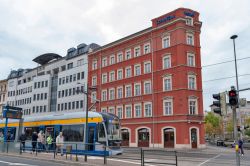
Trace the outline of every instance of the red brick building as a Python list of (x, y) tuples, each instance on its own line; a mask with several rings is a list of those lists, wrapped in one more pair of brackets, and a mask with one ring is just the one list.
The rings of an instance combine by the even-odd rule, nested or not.
[(152, 19), (152, 26), (146, 29), (126, 37), (103, 46), (89, 54), (89, 63), (88, 86), (97, 86), (97, 92), (92, 92), (92, 96), (101, 100), (94, 109), (95, 111), (110, 112), (118, 115), (121, 119), (122, 128), (123, 146), (130, 146), (156, 147), (177, 148), (201, 148), (205, 146), (204, 135), (203, 105), (202, 90), (201, 64), (200, 45), (200, 31), (202, 23), (199, 20), (199, 12), (184, 8), (180, 8), (156, 18)]

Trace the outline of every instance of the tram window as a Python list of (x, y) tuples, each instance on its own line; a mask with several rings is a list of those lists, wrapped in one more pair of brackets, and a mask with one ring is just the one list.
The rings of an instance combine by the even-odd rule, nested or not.
[(105, 132), (104, 125), (101, 123), (99, 123), (98, 126), (98, 141), (103, 142), (101, 141), (106, 141), (105, 136)]
[(32, 136), (33, 132), (37, 132), (38, 134), (39, 130), (39, 127), (29, 127), (25, 128), (25, 133), (27, 140), (31, 140), (32, 138)]
[(74, 142), (83, 141), (84, 133), (84, 126), (82, 125), (68, 125), (66, 126), (62, 126), (62, 130), (64, 138), (64, 141), (69, 141)]

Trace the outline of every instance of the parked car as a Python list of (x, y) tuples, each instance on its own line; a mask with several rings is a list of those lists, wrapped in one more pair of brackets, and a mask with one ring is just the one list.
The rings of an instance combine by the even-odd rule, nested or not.
[(218, 140), (216, 140), (216, 145), (219, 146), (225, 146), (224, 140), (220, 139)]

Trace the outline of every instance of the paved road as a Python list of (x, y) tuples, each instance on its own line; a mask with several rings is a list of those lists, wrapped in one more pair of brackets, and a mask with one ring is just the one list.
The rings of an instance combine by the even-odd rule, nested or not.
[[(193, 151), (192, 150), (182, 151), (177, 152), (178, 166), (235, 166), (235, 153), (233, 149), (221, 147), (212, 146), (208, 146), (206, 149)], [(145, 165), (156, 166), (157, 166), (161, 163), (163, 163), (163, 165), (167, 165), (168, 163), (172, 164), (175, 163), (175, 156), (169, 152), (151, 152), (149, 151), (144, 154), (145, 160)], [(140, 158), (140, 153), (136, 151), (132, 152), (126, 149), (124, 154), (120, 156), (117, 156), (110, 160), (122, 160), (122, 163), (126, 163), (130, 165), (131, 166), (139, 165), (140, 164), (140, 160), (134, 160)], [(241, 157), (241, 166), (250, 166), (250, 151), (245, 150), (246, 154), (245, 155)]]
[[(233, 149), (213, 146), (209, 146), (205, 149), (201, 150), (182, 150), (177, 152), (178, 166), (235, 166), (235, 153)], [(32, 157), (32, 154), (26, 153), (19, 157), (0, 156), (0, 166), (18, 165), (23, 166), (63, 166), (64, 164), (55, 163), (59, 160), (65, 160), (65, 156), (56, 156), (55, 162), (46, 161), (43, 159), (50, 159), (54, 161), (53, 154), (47, 153), (38, 153), (37, 160), (29, 159), (25, 159), (21, 157)], [(124, 153), (121, 155), (108, 158), (108, 166), (137, 166), (141, 165), (141, 160), (140, 149), (136, 148), (127, 148), (129, 149), (124, 149)], [(175, 163), (175, 153), (160, 150), (158, 151), (145, 151), (144, 155), (145, 159), (145, 166), (161, 166), (158, 164), (162, 163), (162, 165), (167, 165), (167, 163)], [(93, 164), (97, 166), (103, 165), (103, 157), (88, 156), (88, 163), (84, 163), (84, 157), (79, 155), (79, 161), (76, 163), (86, 164)], [(250, 151), (246, 149), (246, 155), (241, 157), (241, 166), (250, 166)], [(74, 158), (71, 162), (76, 164)], [(70, 162), (69, 163), (64, 165), (72, 165)], [(70, 160), (66, 160), (67, 162)]]
[(60, 164), (58, 163), (45, 161), (39, 160), (35, 160), (22, 158), (18, 157), (4, 156), (0, 156), (0, 166), (9, 166), (13, 165), (18, 166), (65, 166), (64, 164)]

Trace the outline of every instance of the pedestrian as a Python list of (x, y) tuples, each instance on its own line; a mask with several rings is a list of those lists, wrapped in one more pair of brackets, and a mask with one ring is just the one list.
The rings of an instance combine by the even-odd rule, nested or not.
[(45, 136), (44, 132), (42, 132), (41, 139), (41, 146), (42, 148), (40, 149), (45, 150), (46, 140), (45, 141)]
[(37, 132), (33, 132), (32, 137), (32, 148), (33, 154), (35, 152), (37, 145), (37, 141), (38, 137)]
[(63, 147), (64, 139), (63, 134), (64, 133), (60, 132), (56, 139), (56, 155), (58, 151), (60, 148), (61, 156), (63, 156)]
[(26, 139), (27, 139), (25, 134), (23, 132), (20, 137), (19, 138), (19, 139), (21, 143), (21, 149), (19, 150), (22, 150), (23, 153), (25, 150), (25, 143)]
[(46, 140), (47, 144), (47, 151), (48, 151), (52, 150), (52, 146), (53, 138), (52, 139), (51, 135), (50, 133)]
[(39, 153), (42, 149), (42, 129), (38, 134), (37, 145), (38, 143), (38, 147)]
[(239, 147), (241, 155), (244, 156), (243, 144), (243, 140), (241, 139), (239, 139), (239, 143), (238, 141), (239, 145)]

